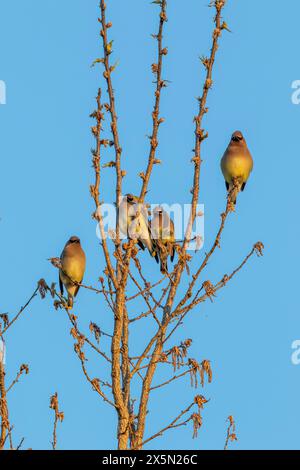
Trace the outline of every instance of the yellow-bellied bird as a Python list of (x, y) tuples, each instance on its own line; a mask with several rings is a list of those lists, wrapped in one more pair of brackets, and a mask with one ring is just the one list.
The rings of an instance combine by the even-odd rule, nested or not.
[(168, 272), (167, 260), (170, 255), (172, 263), (175, 255), (175, 236), (174, 223), (170, 218), (167, 212), (163, 210), (163, 208), (158, 206), (154, 209), (153, 213), (153, 217), (151, 221), (151, 236), (161, 263), (161, 270), (162, 274), (167, 274)]
[(137, 241), (139, 246), (143, 251), (146, 247), (151, 255), (151, 256), (155, 256), (155, 250), (151, 239), (147, 207), (143, 204), (139, 204), (139, 198), (131, 194), (126, 194), (123, 198), (119, 207), (119, 223), (121, 232), (129, 238)]
[[(248, 179), (253, 168), (253, 160), (242, 133), (237, 131), (232, 134), (231, 140), (221, 160), (221, 167), (225, 180), (227, 191), (231, 191), (236, 183), (238, 186), (238, 190), (244, 190)], [(235, 195), (233, 203), (237, 201)]]
[(71, 308), (73, 307), (73, 300), (76, 296), (79, 290), (80, 286), (76, 285), (73, 281), (80, 283), (82, 282), (84, 275), (86, 263), (86, 257), (84, 252), (81, 246), (80, 239), (76, 236), (72, 236), (68, 241), (65, 246), (60, 258), (61, 262), (61, 268), (59, 272), (59, 278), (61, 294), (62, 296), (64, 286), (68, 294), (68, 307)]

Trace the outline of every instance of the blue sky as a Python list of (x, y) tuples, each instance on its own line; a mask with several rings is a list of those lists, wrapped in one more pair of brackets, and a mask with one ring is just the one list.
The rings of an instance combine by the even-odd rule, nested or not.
[[(214, 71), (214, 86), (207, 102), (210, 110), (204, 123), (210, 138), (204, 143), (200, 201), (205, 204), (205, 250), (211, 245), (225, 202), (225, 190), (219, 162), (231, 134), (236, 128), (243, 131), (254, 158), (255, 168), (245, 192), (239, 199), (236, 213), (231, 215), (224, 233), (222, 247), (207, 267), (206, 278), (215, 281), (236, 267), (257, 240), (263, 241), (266, 248), (264, 259), (253, 258), (239, 276), (218, 295), (213, 304), (206, 303), (192, 313), (176, 340), (194, 338), (191, 357), (212, 360), (213, 383), (200, 390), (210, 401), (203, 412), (204, 423), (198, 438), (193, 441), (191, 427), (170, 432), (153, 443), (152, 448), (219, 449), (224, 445), (227, 415), (235, 416), (239, 440), (234, 449), (299, 449), (299, 403), (300, 367), (291, 364), (291, 342), (300, 338), (298, 290), (299, 238), (300, 226), (298, 217), (299, 127), (300, 107), (291, 104), (292, 82), (300, 78), (298, 55), (298, 23), (300, 3), (296, 0), (283, 4), (269, 0), (229, 0), (224, 16), (232, 32), (222, 37)], [(34, 290), (37, 280), (43, 277), (50, 283), (57, 280), (57, 273), (46, 258), (59, 255), (67, 238), (74, 234), (80, 235), (88, 260), (85, 282), (95, 285), (104, 265), (91, 214), (94, 209), (88, 188), (93, 178), (89, 152), (93, 142), (89, 130), (97, 87), (103, 84), (102, 69), (89, 67), (93, 60), (101, 55), (99, 42), (98, 1), (46, 1), (6, 2), (2, 6), (0, 37), (2, 46), (0, 77), (7, 86), (7, 104), (0, 106), (1, 138), (0, 206), (1, 248), (1, 312), (16, 312)], [(26, 437), (25, 446), (40, 449), (50, 448), (52, 419), (49, 396), (58, 390), (65, 421), (59, 428), (59, 449), (115, 448), (115, 416), (83, 380), (64, 312), (54, 310), (50, 299), (34, 302), (7, 337), (8, 383), (22, 362), (30, 364), (30, 372), (10, 394), (11, 421), (15, 427), (15, 440)], [(193, 120), (203, 80), (203, 72), (198, 57), (208, 53), (211, 41), (212, 13), (205, 0), (170, 1), (164, 42), (170, 49), (165, 61), (164, 77), (172, 82), (162, 96), (162, 115), (167, 119), (161, 129), (159, 155), (164, 164), (155, 167), (149, 193), (156, 201), (188, 203), (192, 177)], [(157, 30), (157, 8), (148, 1), (132, 0), (108, 0), (108, 20), (113, 20), (114, 60), (120, 62), (114, 76), (124, 163), (128, 175), (124, 181), (124, 192), (139, 192), (140, 182), (137, 174), (145, 168), (151, 122), (153, 87), (150, 65), (155, 61), (155, 44), (149, 35)], [(152, 397), (148, 436), (164, 426), (196, 395), (187, 378)], [(103, 300), (82, 289), (75, 306), (82, 328), (87, 330), (91, 319), (104, 329), (111, 330), (112, 322)], [(147, 323), (141, 323), (132, 333), (132, 348), (138, 352), (148, 331)], [(108, 168), (105, 172), (104, 194), (107, 200), (112, 199), (113, 171)], [(105, 376), (105, 365), (91, 356), (88, 364), (94, 376)], [(158, 268), (154, 265), (148, 268), (152, 277), (159, 279)], [(171, 373), (161, 368), (156, 384)], [(109, 351), (109, 345), (103, 337), (101, 345)]]

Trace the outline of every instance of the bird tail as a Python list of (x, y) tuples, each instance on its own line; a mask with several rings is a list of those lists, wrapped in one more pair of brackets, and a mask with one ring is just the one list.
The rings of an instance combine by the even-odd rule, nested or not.
[(68, 295), (68, 308), (72, 309), (73, 307), (73, 296), (69, 294)]

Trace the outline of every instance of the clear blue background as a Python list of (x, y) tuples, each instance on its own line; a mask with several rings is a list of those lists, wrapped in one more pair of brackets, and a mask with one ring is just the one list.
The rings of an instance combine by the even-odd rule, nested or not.
[[(204, 279), (215, 281), (234, 268), (259, 239), (267, 246), (264, 259), (253, 258), (239, 276), (218, 295), (213, 304), (207, 302), (192, 313), (174, 343), (190, 337), (195, 339), (189, 355), (200, 360), (206, 358), (212, 361), (213, 383), (198, 391), (210, 399), (203, 413), (203, 425), (198, 439), (192, 440), (192, 427), (171, 431), (153, 443), (151, 448), (220, 449), (224, 445), (227, 415), (236, 417), (238, 439), (234, 449), (300, 449), (299, 425), (300, 417), (299, 393), (300, 368), (291, 364), (291, 343), (300, 337), (298, 288), (299, 242), (299, 145), (298, 141), (300, 108), (291, 103), (292, 81), (300, 78), (298, 42), (300, 3), (295, 0), (283, 4), (269, 0), (229, 0), (224, 16), (232, 32), (223, 34), (214, 72), (214, 86), (208, 101), (209, 111), (204, 123), (209, 135), (202, 152), (201, 202), (205, 203), (206, 249), (211, 245), (225, 202), (225, 187), (218, 163), (234, 129), (243, 130), (255, 161), (255, 169), (245, 193), (240, 196), (236, 213), (230, 216), (219, 251), (210, 263)], [(57, 280), (57, 272), (46, 259), (59, 255), (68, 236), (76, 234), (81, 237), (88, 261), (85, 283), (96, 285), (104, 265), (91, 214), (94, 209), (88, 190), (93, 177), (89, 152), (93, 142), (89, 129), (97, 86), (104, 86), (101, 67), (90, 68), (91, 61), (101, 56), (97, 0), (69, 0), (2, 2), (0, 36), (2, 46), (0, 76), (7, 84), (7, 104), (0, 107), (1, 131), (0, 146), (1, 312), (15, 313), (34, 290), (37, 280), (43, 276), (49, 283)], [(10, 415), (16, 443), (25, 436), (25, 448), (45, 449), (50, 447), (53, 417), (48, 398), (57, 390), (66, 419), (58, 430), (59, 449), (114, 448), (116, 419), (113, 410), (103, 403), (83, 379), (64, 311), (54, 311), (50, 298), (42, 302), (38, 297), (7, 336), (7, 383), (11, 381), (22, 361), (30, 364), (30, 372), (9, 395)], [(213, 10), (207, 7), (208, 0), (171, 0), (164, 39), (170, 54), (165, 58), (164, 77), (172, 82), (162, 95), (162, 114), (167, 122), (161, 127), (159, 155), (164, 163), (154, 169), (149, 196), (157, 201), (188, 203), (192, 181), (193, 118), (197, 108), (196, 98), (201, 92), (204, 73), (198, 57), (210, 51)], [(137, 174), (145, 168), (149, 145), (146, 135), (150, 133), (153, 87), (150, 65), (155, 61), (155, 43), (149, 34), (157, 31), (157, 6), (141, 0), (108, 0), (107, 19), (114, 22), (109, 36), (114, 39), (113, 61), (121, 60), (114, 75), (124, 166), (128, 173), (124, 181), (124, 192), (138, 192), (141, 183)], [(161, 428), (189, 403), (196, 392), (191, 389), (188, 376), (163, 391), (153, 391), (147, 436)], [(87, 332), (90, 319), (111, 332), (112, 318), (102, 298), (82, 289), (75, 304), (81, 326)], [(149, 331), (148, 322), (133, 327), (131, 341), (134, 354), (139, 352)], [(92, 376), (108, 377), (105, 363), (91, 355), (88, 367)], [(111, 200), (114, 170), (106, 169), (104, 191), (107, 200)], [(156, 383), (171, 375), (162, 365)], [(154, 279), (160, 278), (157, 267), (151, 264), (149, 271)], [(101, 346), (109, 352), (109, 343), (102, 337)]]

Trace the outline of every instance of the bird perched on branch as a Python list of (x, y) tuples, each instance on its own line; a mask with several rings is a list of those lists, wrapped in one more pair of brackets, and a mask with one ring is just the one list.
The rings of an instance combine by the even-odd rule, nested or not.
[(80, 287), (77, 283), (81, 283), (83, 279), (85, 270), (86, 262), (86, 257), (84, 252), (81, 246), (80, 239), (76, 236), (72, 236), (68, 241), (65, 246), (60, 258), (61, 263), (61, 267), (59, 271), (59, 279), (61, 294), (62, 296), (65, 288), (68, 294), (68, 307), (71, 309), (73, 306), (73, 300), (76, 296), (78, 292)]
[(231, 140), (221, 160), (221, 167), (225, 180), (226, 186), (228, 193), (236, 188), (232, 197), (233, 202), (236, 203), (236, 197), (239, 191), (243, 191), (244, 190), (248, 179), (253, 168), (253, 160), (242, 133), (237, 131), (232, 134)]
[(132, 240), (136, 240), (140, 248), (144, 251), (147, 248), (151, 256), (156, 256), (155, 250), (151, 238), (148, 216), (148, 210), (144, 204), (139, 203), (139, 198), (131, 194), (126, 194), (123, 198), (119, 207), (119, 219), (120, 229), (122, 233)]
[(154, 209), (153, 213), (153, 217), (151, 221), (151, 234), (153, 242), (155, 245), (156, 253), (158, 254), (161, 265), (161, 270), (162, 274), (167, 274), (168, 270), (167, 261), (170, 255), (172, 263), (175, 255), (175, 235), (174, 224), (166, 211), (164, 211), (162, 207), (159, 206)]

